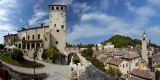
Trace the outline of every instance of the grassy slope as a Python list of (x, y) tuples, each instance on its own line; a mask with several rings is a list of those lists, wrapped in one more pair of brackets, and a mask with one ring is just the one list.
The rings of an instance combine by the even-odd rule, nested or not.
[[(34, 62), (33, 61), (29, 61), (27, 60), (21, 61), (13, 60), (10, 55), (4, 55), (6, 56), (1, 56), (0, 59), (5, 62), (9, 64), (22, 67), (29, 68), (33, 68), (34, 66)], [(39, 63), (37, 63), (36, 62), (35, 67), (38, 68), (44, 67), (44, 65)]]

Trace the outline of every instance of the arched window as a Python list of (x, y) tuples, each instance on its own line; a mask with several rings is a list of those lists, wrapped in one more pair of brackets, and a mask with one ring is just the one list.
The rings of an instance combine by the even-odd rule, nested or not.
[(23, 43), (23, 49), (27, 48), (26, 47), (25, 43), (24, 45)]
[(33, 49), (35, 46), (35, 44), (33, 42), (31, 46), (32, 46)]
[(30, 36), (28, 34), (28, 40), (30, 40)]
[(30, 49), (30, 44), (27, 44), (27, 49)]
[(25, 40), (25, 37), (23, 37), (23, 40)]
[(19, 44), (19, 48), (21, 49), (21, 44)]
[(34, 40), (34, 35), (32, 35), (32, 39)]
[(40, 47), (40, 42), (39, 44), (38, 42), (36, 47), (40, 48), (38, 47)]
[(38, 39), (40, 39), (40, 34), (38, 34)]

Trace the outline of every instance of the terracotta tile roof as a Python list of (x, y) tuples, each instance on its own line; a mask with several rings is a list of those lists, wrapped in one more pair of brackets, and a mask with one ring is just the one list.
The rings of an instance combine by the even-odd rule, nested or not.
[(138, 53), (134, 52), (127, 52), (129, 53), (125, 53), (122, 58), (125, 59), (134, 59), (140, 57), (140, 55)]
[(111, 57), (108, 57), (108, 56), (104, 54), (101, 54), (99, 55), (95, 58), (104, 63)]
[(150, 79), (148, 80), (152, 79), (151, 80), (155, 77), (154, 73), (149, 71), (145, 70), (134, 69), (131, 73), (131, 75), (144, 79)]
[(124, 60), (122, 59), (117, 59), (113, 58), (107, 61), (109, 62), (106, 63), (111, 64), (117, 66), (121, 64)]

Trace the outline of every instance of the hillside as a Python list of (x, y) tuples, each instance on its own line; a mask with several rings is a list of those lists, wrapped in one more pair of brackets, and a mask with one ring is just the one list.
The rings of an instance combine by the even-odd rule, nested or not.
[[(131, 37), (119, 35), (115, 35), (113, 36), (109, 39), (102, 42), (103, 46), (104, 45), (108, 42), (112, 42), (115, 46), (115, 48), (121, 48), (131, 46), (141, 45), (141, 40), (137, 39), (132, 39)], [(155, 44), (151, 43), (150, 45), (154, 47), (160, 47), (160, 46), (158, 46)]]

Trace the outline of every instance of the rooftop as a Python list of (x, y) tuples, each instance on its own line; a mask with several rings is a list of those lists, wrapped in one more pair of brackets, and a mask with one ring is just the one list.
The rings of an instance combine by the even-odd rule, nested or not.
[(16, 32), (19, 32), (29, 30), (41, 28), (45, 28), (50, 26), (40, 26), (38, 27), (27, 28), (23, 28), (20, 30)]
[(109, 62), (106, 63), (111, 64), (117, 66), (121, 64), (124, 60), (122, 59), (117, 59), (113, 58), (107, 61)]
[(134, 69), (131, 73), (131, 75), (136, 76), (140, 78), (146, 79), (149, 80), (147, 79), (151, 80), (155, 77), (154, 73), (149, 71), (145, 70)]

